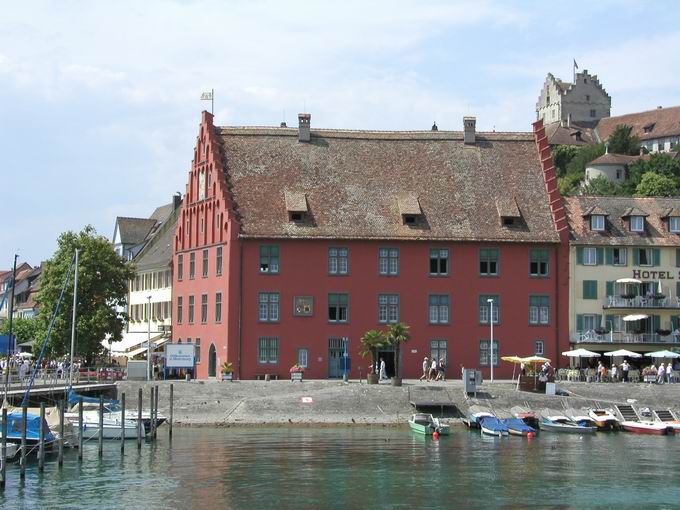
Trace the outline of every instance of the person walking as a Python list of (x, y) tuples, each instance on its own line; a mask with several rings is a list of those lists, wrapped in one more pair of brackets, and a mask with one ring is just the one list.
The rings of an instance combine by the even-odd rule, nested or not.
[(668, 383), (673, 383), (673, 365), (672, 361), (668, 363), (666, 370), (667, 375)]
[(657, 374), (657, 383), (662, 385), (665, 381), (666, 370), (665, 369), (664, 363), (661, 363), (658, 369)]
[(386, 370), (386, 365), (384, 360), (381, 356), (380, 360), (379, 379), (381, 380), (385, 380), (387, 379)]
[(428, 381), (432, 381), (436, 380), (437, 372), (437, 361), (436, 357), (433, 357), (431, 363)]
[(619, 373), (618, 372), (618, 368), (616, 364), (612, 364), (611, 373), (611, 382), (618, 382)]
[(425, 357), (422, 364), (422, 374), (419, 380), (427, 380), (428, 378), (429, 365), (429, 361), (428, 357)]
[(438, 369), (436, 381), (437, 380), (445, 381), (445, 362), (444, 358), (440, 358), (438, 365)]
[(623, 382), (628, 382), (628, 376), (630, 367), (626, 359), (625, 361), (625, 358), (621, 366), (622, 376)]

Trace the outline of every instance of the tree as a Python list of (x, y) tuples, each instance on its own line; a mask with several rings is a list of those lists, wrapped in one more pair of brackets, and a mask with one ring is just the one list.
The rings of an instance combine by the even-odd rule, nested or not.
[(566, 165), (563, 177), (559, 178), (559, 184), (560, 192), (565, 195), (575, 194), (579, 192), (581, 183), (585, 176), (585, 169), (587, 164), (605, 153), (605, 148), (603, 144), (597, 144), (595, 145), (586, 145), (578, 147), (570, 161)]
[(610, 153), (618, 154), (635, 155), (639, 155), (640, 143), (639, 139), (636, 135), (631, 135), (632, 131), (632, 126), (624, 125), (617, 125), (615, 129), (609, 137), (607, 141), (608, 145), (608, 149)]
[(556, 145), (552, 150), (553, 162), (557, 170), (558, 177), (564, 177), (566, 174), (566, 168), (567, 166), (578, 152), (578, 147), (573, 145)]
[(670, 177), (652, 172), (646, 172), (642, 177), (640, 182), (637, 186), (635, 196), (640, 197), (670, 197), (678, 195), (678, 188), (677, 181)]
[[(39, 335), (40, 329), (37, 319), (35, 318), (13, 317), (13, 335), (15, 335), (18, 343), (33, 341), (37, 339)], [(9, 334), (9, 321), (4, 321), (0, 326), (0, 334), (5, 335)]]
[(390, 325), (387, 333), (388, 343), (394, 347), (395, 371), (395, 378), (400, 380), (401, 374), (401, 344), (410, 340), (409, 326), (404, 323)]
[[(664, 153), (655, 153), (647, 160), (639, 160), (628, 166), (629, 174), (628, 180), (625, 186), (630, 195), (638, 193), (637, 189), (646, 173), (651, 173), (660, 175), (670, 179), (676, 184), (670, 189), (680, 190), (680, 160), (675, 159)], [(643, 187), (641, 191), (646, 193), (648, 191)], [(659, 196), (674, 196), (665, 194)], [(660, 181), (654, 180), (655, 183)], [(649, 182), (645, 186), (649, 186)], [(669, 193), (669, 190), (664, 193)]]
[(387, 337), (385, 332), (378, 330), (368, 330), (360, 339), (362, 347), (360, 354), (364, 358), (371, 354), (372, 358), (372, 367), (375, 367), (377, 362), (378, 350), (387, 345)]
[(599, 176), (591, 180), (581, 188), (582, 195), (601, 196), (619, 196), (624, 194), (622, 188), (617, 184), (612, 182), (603, 176)]
[[(59, 298), (63, 283), (76, 249), (79, 248), (78, 294), (76, 332), (76, 356), (83, 357), (91, 364), (103, 351), (102, 340), (109, 338), (113, 341), (120, 341), (127, 314), (123, 312), (126, 302), (128, 281), (135, 276), (133, 267), (118, 255), (106, 238), (99, 236), (94, 228), (88, 225), (80, 233), (66, 232), (59, 237), (57, 251), (47, 263), (41, 277), (41, 287), (37, 299), (40, 306), (38, 322), (42, 332), (46, 332)], [(73, 276), (70, 277), (49, 341), (46, 352), (51, 356), (61, 356), (70, 352), (73, 291)]]

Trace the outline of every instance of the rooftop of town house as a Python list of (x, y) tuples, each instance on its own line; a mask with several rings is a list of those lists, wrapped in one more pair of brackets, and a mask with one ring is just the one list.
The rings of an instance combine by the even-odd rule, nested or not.
[(631, 134), (636, 136), (641, 140), (646, 140), (659, 138), (669, 136), (680, 136), (680, 106), (665, 108), (661, 107), (647, 111), (622, 115), (600, 119), (598, 122), (596, 130), (601, 140), (607, 139), (619, 125), (627, 125), (633, 128)]
[[(680, 235), (670, 232), (668, 218), (674, 216), (674, 211), (680, 210), (680, 198), (654, 198), (571, 196), (564, 199), (570, 228), (570, 239), (572, 244), (601, 245), (660, 246), (680, 246)], [(644, 232), (630, 232), (628, 220), (629, 216), (644, 216)], [(606, 215), (605, 231), (591, 230), (590, 215)]]
[(152, 269), (167, 268), (172, 260), (172, 242), (174, 237), (178, 216), (179, 208), (174, 211), (171, 210), (171, 214), (165, 218), (163, 224), (152, 238), (146, 243), (144, 247), (135, 258), (135, 267), (138, 272)]
[(572, 122), (570, 126), (565, 126), (559, 121), (545, 124), (545, 133), (548, 139), (550, 145), (588, 145), (598, 143), (594, 132), (594, 122)]
[[(474, 144), (464, 144), (462, 131), (391, 131), (316, 129), (312, 125), (310, 142), (299, 141), (298, 128), (252, 127), (217, 127), (216, 131), (222, 142), (230, 189), (241, 222), (241, 237), (353, 239), (452, 240), (468, 241), (559, 242), (552, 218), (543, 175), (533, 134), (526, 132), (476, 132)], [(496, 206), (496, 199), (513, 196), (521, 216), (511, 225), (504, 225)], [(295, 197), (305, 196), (307, 211), (292, 221), (285, 204)], [(405, 210), (412, 219), (404, 220)]]
[(151, 218), (116, 217), (116, 227), (119, 232), (119, 236), (121, 244), (130, 244), (135, 245), (143, 242), (156, 224), (158, 220)]

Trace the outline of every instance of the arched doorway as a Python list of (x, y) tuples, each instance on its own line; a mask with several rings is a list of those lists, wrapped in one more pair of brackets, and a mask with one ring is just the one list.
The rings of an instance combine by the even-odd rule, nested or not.
[(216, 350), (215, 345), (211, 343), (209, 350), (208, 371), (208, 377), (216, 377)]

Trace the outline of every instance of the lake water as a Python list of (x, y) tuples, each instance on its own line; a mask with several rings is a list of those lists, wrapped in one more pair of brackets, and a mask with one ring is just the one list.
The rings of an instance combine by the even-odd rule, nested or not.
[(680, 508), (680, 437), (659, 437), (614, 433), (585, 437), (544, 433), (532, 440), (511, 437), (500, 439), (481, 437), (478, 432), (456, 427), (450, 436), (436, 440), (413, 434), (407, 429), (357, 427), (353, 428), (315, 429), (311, 428), (175, 429), (171, 443), (163, 426), (155, 444), (144, 444), (140, 454), (134, 441), (127, 441), (124, 457), (120, 455), (119, 442), (106, 442), (103, 461), (98, 460), (96, 442), (85, 446), (83, 464), (78, 463), (76, 450), (67, 451), (64, 467), (60, 471), (54, 458), (49, 458), (43, 474), (38, 473), (36, 462), (30, 463), (25, 484), (19, 481), (18, 465), (8, 465), (8, 484), (0, 499), (1, 508), (149, 508), (249, 508), (429, 508)]

